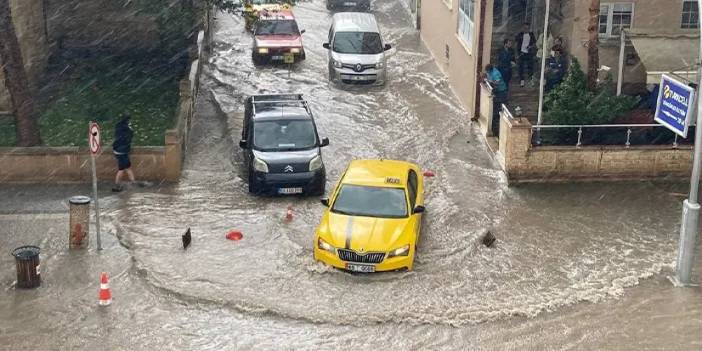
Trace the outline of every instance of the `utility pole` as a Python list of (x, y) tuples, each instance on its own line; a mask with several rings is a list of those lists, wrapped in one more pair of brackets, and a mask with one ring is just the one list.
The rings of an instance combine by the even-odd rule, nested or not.
[[(681, 225), (679, 247), (676, 267), (675, 284), (681, 286), (690, 286), (692, 269), (694, 265), (695, 245), (700, 204), (698, 202), (698, 196), (700, 176), (700, 156), (702, 156), (702, 98), (700, 97), (699, 90), (702, 85), (702, 81), (698, 81), (697, 108), (697, 122), (695, 130), (695, 138), (693, 164), (689, 197), (683, 203), (682, 221)], [(700, 77), (699, 73), (702, 68), (702, 27), (701, 26), (700, 47), (700, 53), (698, 59), (698, 77)], [(698, 8), (702, 11), (702, 0), (698, 0)]]

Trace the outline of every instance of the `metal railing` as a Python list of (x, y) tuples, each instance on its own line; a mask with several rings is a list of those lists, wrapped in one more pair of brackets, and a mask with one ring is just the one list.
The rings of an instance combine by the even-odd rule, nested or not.
[[(659, 124), (601, 124), (597, 125), (533, 125), (532, 127), (534, 138), (532, 145), (537, 146), (543, 146), (544, 130), (577, 129), (577, 140), (574, 147), (579, 148), (583, 146), (583, 137), (584, 129), (610, 129), (605, 133), (596, 136), (613, 137), (617, 132), (612, 129), (627, 129), (622, 136), (623, 143), (594, 143), (593, 145), (623, 145), (628, 148), (632, 145), (632, 134), (634, 129), (649, 129), (664, 128), (660, 131), (664, 133), (668, 132), (675, 137), (670, 145), (674, 148), (678, 147), (678, 143), (679, 139), (678, 135), (672, 132), (668, 131), (666, 127)], [(669, 145), (669, 143), (655, 143), (653, 140), (647, 144), (645, 143), (639, 143), (639, 145)], [(567, 143), (551, 144), (554, 145), (573, 145)], [(503, 108), (504, 111), (510, 112)], [(689, 138), (692, 139), (691, 135)]]

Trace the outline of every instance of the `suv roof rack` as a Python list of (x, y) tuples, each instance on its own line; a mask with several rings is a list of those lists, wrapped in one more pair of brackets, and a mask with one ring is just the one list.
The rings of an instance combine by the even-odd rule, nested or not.
[(255, 95), (251, 96), (251, 99), (253, 111), (253, 116), (257, 115), (256, 114), (256, 105), (278, 106), (282, 108), (286, 106), (297, 107), (303, 107), (311, 117), (312, 113), (307, 101), (304, 99), (302, 94), (266, 94), (264, 95)]

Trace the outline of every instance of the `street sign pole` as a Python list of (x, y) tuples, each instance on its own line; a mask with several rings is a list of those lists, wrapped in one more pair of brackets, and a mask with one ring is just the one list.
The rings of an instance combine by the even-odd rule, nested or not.
[(100, 230), (100, 214), (98, 194), (95, 158), (96, 154), (100, 151), (100, 133), (98, 124), (94, 122), (90, 122), (89, 127), (89, 144), (91, 156), (92, 176), (93, 189), (95, 202), (96, 233), (97, 245), (97, 250), (102, 250)]
[[(690, 183), (690, 191), (688, 199), (683, 202), (683, 209), (679, 243), (679, 248), (676, 267), (675, 284), (681, 286), (691, 286), (691, 275), (695, 257), (695, 244), (697, 232), (697, 228), (700, 206), (698, 202), (698, 196), (700, 176), (700, 158), (702, 155), (702, 98), (700, 97), (699, 90), (702, 86), (702, 78), (698, 82), (697, 107), (696, 111), (697, 115), (697, 123), (695, 129), (695, 140), (692, 173)], [(698, 77), (700, 77), (700, 69), (702, 69), (702, 46), (701, 44), (698, 60)], [(702, 0), (698, 0), (698, 9), (702, 11)], [(702, 35), (699, 40), (702, 44)]]

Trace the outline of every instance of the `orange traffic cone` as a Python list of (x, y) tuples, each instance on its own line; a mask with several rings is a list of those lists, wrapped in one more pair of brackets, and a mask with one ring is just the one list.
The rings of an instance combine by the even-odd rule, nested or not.
[(103, 272), (102, 271), (100, 280), (99, 303), (100, 306), (108, 306), (112, 303), (111, 292), (109, 286), (108, 277), (107, 273)]
[(285, 218), (287, 221), (291, 221), (293, 218), (293, 214), (292, 205), (289, 205), (287, 209)]

